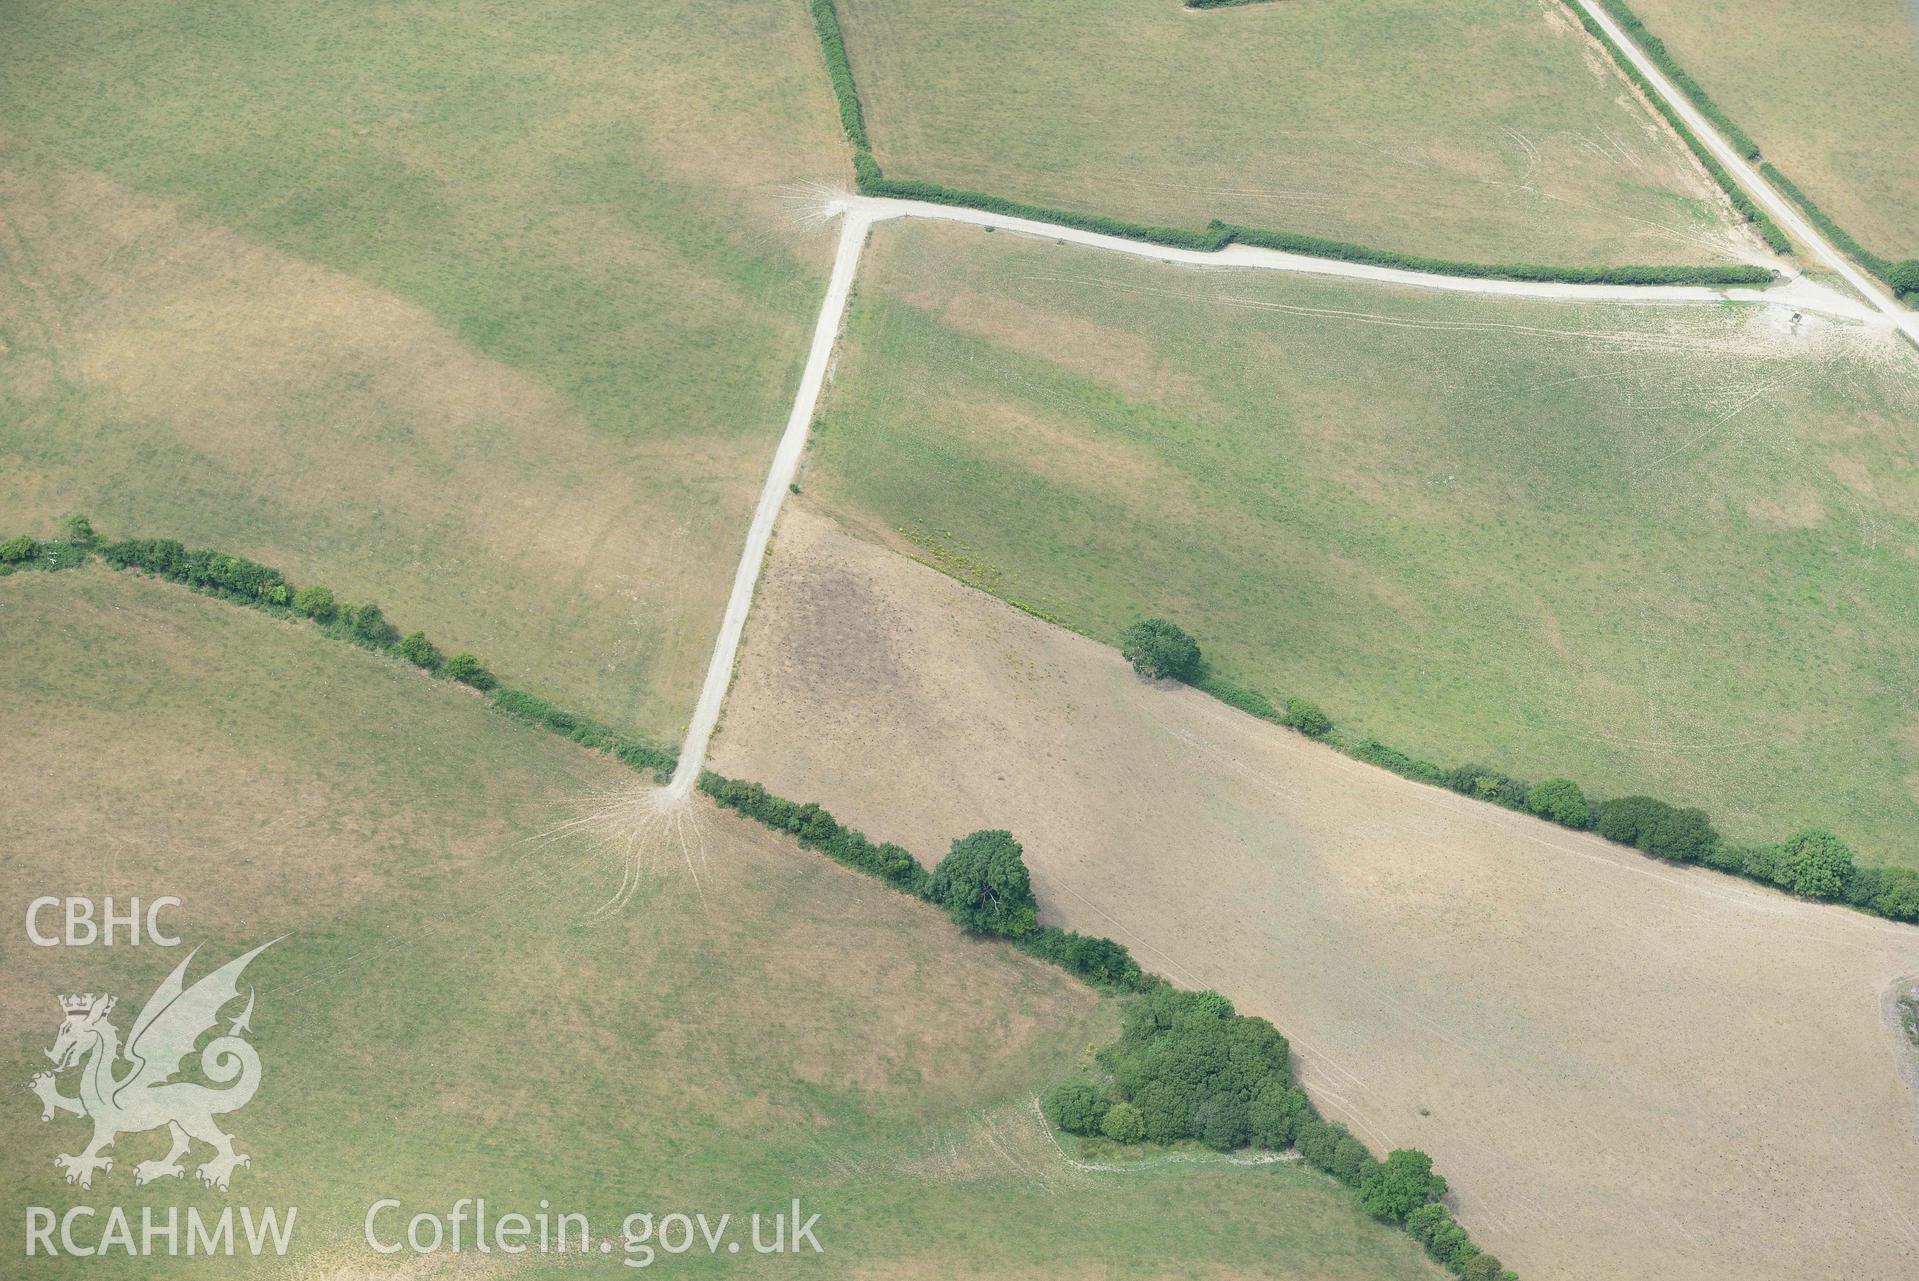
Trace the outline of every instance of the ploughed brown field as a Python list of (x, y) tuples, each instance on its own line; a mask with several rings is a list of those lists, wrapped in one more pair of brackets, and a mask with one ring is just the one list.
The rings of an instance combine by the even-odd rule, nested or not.
[(1796, 900), (1706, 871), (1662, 866), (1631, 851), (1379, 772), (1187, 689), (1141, 682), (1114, 651), (1035, 619), (918, 564), (843, 535), (821, 515), (789, 509), (761, 591), (712, 766), (797, 800), (817, 800), (876, 839), (900, 841), (931, 863), (955, 834), (1004, 825), (1023, 839), (1045, 921), (1125, 941), (1148, 967), (1183, 985), (1215, 987), (1292, 1038), (1315, 1101), (1381, 1151), (1407, 1144), (1429, 1150), (1454, 1185), (1458, 1213), (1481, 1243), (1529, 1278), (1900, 1278), (1919, 1271), (1919, 1116), (1913, 1060), (1893, 1017), (1896, 985), (1919, 970), (1919, 930)]

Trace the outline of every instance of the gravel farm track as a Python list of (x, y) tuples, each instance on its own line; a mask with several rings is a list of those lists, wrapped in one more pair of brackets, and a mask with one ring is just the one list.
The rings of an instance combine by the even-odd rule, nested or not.
[(798, 474), (808, 434), (830, 371), (835, 347), (867, 237), (875, 223), (898, 218), (927, 218), (1040, 237), (1131, 256), (1213, 270), (1263, 270), (1328, 276), (1380, 285), (1521, 299), (1626, 303), (1651, 306), (1748, 304), (1815, 314), (1866, 325), (1899, 327), (1912, 335), (1919, 323), (1891, 302), (1892, 315), (1801, 274), (1769, 287), (1636, 286), (1519, 281), (1443, 275), (1334, 260), (1234, 244), (1217, 253), (1178, 249), (963, 207), (904, 200), (821, 193), (817, 216), (843, 220), (835, 258), (796, 397), (758, 500), (705, 677), (668, 792), (682, 799), (692, 790), (722, 712), (755, 589), (783, 502)]

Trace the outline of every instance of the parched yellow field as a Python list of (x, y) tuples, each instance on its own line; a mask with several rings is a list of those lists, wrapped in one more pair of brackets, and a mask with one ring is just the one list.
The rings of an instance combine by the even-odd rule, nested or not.
[(1680, 142), (1654, 116), (1559, 0), (1371, 0), (1364, 4), (1293, 1), (1198, 13), (1173, 0), (1066, 0), (1020, 5), (990, 0), (839, 0), (838, 9), (876, 157), (886, 175), (1139, 222), (1201, 228), (1212, 218), (1442, 258), (1544, 264), (1702, 263), (1758, 250)]
[[(1432, 1281), (1439, 1275), (1406, 1236), (1371, 1222), (1332, 1180), (1295, 1168), (1244, 1168), (1208, 1159), (1113, 1173), (1077, 1167), (1038, 1118), (1032, 1098), (1116, 1031), (1113, 1005), (1051, 966), (961, 934), (942, 914), (697, 799), (675, 821), (649, 812), (630, 772), (492, 712), (472, 694), (290, 623), (101, 568), (0, 578), (0, 777), (0, 906), (15, 924), (0, 944), (0, 1053), (12, 1098), (0, 1114), (0, 1198), (17, 1233), (25, 1206), (197, 1206), (298, 1206), (295, 1245), (275, 1276), (524, 1275), (498, 1256), (375, 1257), (360, 1237), (367, 1207), (384, 1196), (444, 1216), (458, 1197), (486, 1197), (494, 1215), (552, 1202), (614, 1237), (626, 1213), (769, 1213), (796, 1198), (818, 1215), (824, 1257), (721, 1257), (728, 1274), (920, 1277), (1278, 1277), (1296, 1281)], [(121, 1031), (185, 948), (29, 948), (17, 933), (28, 899), (41, 893), (182, 898), (166, 922), (203, 953), (192, 971), (284, 934), (251, 968), (262, 1086), (226, 1123), (252, 1161), (224, 1197), (187, 1179), (133, 1186), (134, 1164), (161, 1155), (165, 1135), (122, 1136), (113, 1168), (84, 1193), (63, 1183), (50, 1158), (84, 1144), (84, 1123), (67, 1115), (45, 1124), (23, 1086), (54, 1039), (61, 992), (113, 991)], [(154, 1263), (37, 1258), (8, 1276), (153, 1276)], [(242, 1258), (193, 1261), (194, 1277), (258, 1276), (265, 1265)], [(699, 1256), (655, 1261), (662, 1269), (707, 1267)]]
[(1870, 251), (1888, 259), (1919, 257), (1919, 166), (1913, 162), (1919, 134), (1919, 9), (1909, 0), (1822, 0), (1816, 4), (1777, 3), (1772, 0), (1630, 0), (1633, 11), (1778, 168)]
[(1919, 973), (1919, 929), (1789, 899), (1706, 871), (1666, 868), (1627, 850), (1376, 771), (1187, 689), (1143, 683), (1112, 650), (1048, 625), (920, 565), (849, 537), (802, 507), (784, 517), (716, 752), (715, 768), (795, 799), (816, 800), (875, 838), (934, 852), (955, 829), (1004, 825), (1023, 839), (1045, 921), (1123, 940), (1148, 967), (1190, 987), (1216, 987), (1290, 1036), (1318, 1104), (1382, 1150), (1407, 1143), (1432, 1152), (1474, 1237), (1526, 1277), (1598, 1281), (1655, 1276), (1683, 1281), (1905, 1279), (1919, 1268), (1919, 1068), (1893, 1017), (1894, 983)]
[(78, 509), (109, 534), (170, 536), (247, 555), (385, 610), (556, 702), (664, 740), (678, 736), (703, 670), (756, 488), (785, 414), (826, 273), (827, 241), (799, 223), (806, 185), (841, 174), (846, 160), (805, 10), (779, 0), (582, 5), (508, 10), (474, 0), (381, 6), (26, 1), (9, 7), (0, 48), (0, 507), (7, 533), (42, 533)]

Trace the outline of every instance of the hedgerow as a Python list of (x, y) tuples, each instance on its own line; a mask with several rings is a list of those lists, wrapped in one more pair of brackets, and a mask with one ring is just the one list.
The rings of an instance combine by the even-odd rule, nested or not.
[(988, 211), (1073, 228), (1078, 230), (1192, 250), (1211, 252), (1222, 248), (1232, 240), (1231, 231), (1222, 224), (1214, 224), (1204, 231), (1139, 224), (1102, 215), (1053, 209), (983, 193), (951, 189), (934, 183), (878, 177), (860, 185), (864, 193)]
[(1868, 250), (1858, 242), (1769, 160), (1759, 165), (1761, 173), (1805, 214), (1830, 240), (1869, 272), (1900, 292), (1919, 292), (1919, 290), (1901, 291), (1893, 274), (1899, 265)]
[[(1721, 188), (1737, 211), (1751, 223), (1770, 247), (1782, 254), (1791, 252), (1791, 242), (1773, 220), (1744, 191), (1725, 168), (1603, 28), (1577, 2), (1567, 4), (1580, 22), (1608, 51), (1617, 67), (1669, 124)], [(1611, 10), (1615, 0), (1599, 0)], [(1702, 105), (1701, 110), (1711, 118), (1712, 114)], [(1735, 130), (1738, 138), (1744, 139), (1745, 135)], [(1627, 20), (1615, 13), (1622, 24)]]
[(1595, 803), (1574, 780), (1553, 777), (1533, 785), (1486, 765), (1470, 764), (1446, 768), (1368, 737), (1350, 738), (1337, 733), (1327, 715), (1303, 699), (1288, 698), (1282, 711), (1270, 697), (1205, 671), (1191, 684), (1252, 715), (1321, 739), (1348, 756), (1405, 777), (1612, 840), (1669, 861), (1695, 863), (1765, 883), (1803, 897), (1841, 903), (1894, 920), (1919, 923), (1919, 871), (1900, 867), (1859, 866), (1845, 843), (1829, 833), (1809, 828), (1777, 844), (1739, 846), (1725, 843), (1703, 810), (1676, 806), (1654, 797), (1635, 795)]
[[(1442, 1220), (1430, 1214), (1414, 1219), (1446, 1193), (1447, 1182), (1433, 1172), (1431, 1158), (1416, 1149), (1399, 1149), (1380, 1161), (1344, 1127), (1321, 1118), (1293, 1078), (1289, 1044), (1265, 1019), (1241, 1015), (1219, 993), (1182, 991), (1159, 985), (1125, 1006), (1120, 1037), (1095, 1056), (1103, 1075), (1099, 1081), (1067, 1080), (1042, 1093), (1040, 1108), (1051, 1124), (1068, 1133), (1107, 1138), (1119, 1143), (1197, 1141), (1221, 1152), (1252, 1146), (1269, 1150), (1295, 1149), (1303, 1160), (1356, 1190), (1363, 1207), (1378, 1220), (1407, 1228), (1426, 1244), (1439, 1237)], [(1443, 1247), (1433, 1255), (1461, 1276), (1469, 1262), (1486, 1257), (1440, 1206), (1444, 1219)], [(1493, 1260), (1489, 1278), (1512, 1277)]]
[(676, 752), (617, 731), (521, 690), (501, 686), (475, 655), (463, 652), (446, 658), (423, 632), (402, 633), (375, 603), (340, 604), (330, 589), (314, 583), (296, 590), (280, 570), (213, 549), (190, 550), (177, 540), (144, 538), (118, 540), (95, 547), (92, 527), (81, 518), (68, 526), (69, 539), (81, 533), (88, 543), (34, 544), (52, 553), (50, 568), (78, 564), (94, 553), (116, 570), (136, 570), (188, 586), (192, 590), (256, 608), (285, 619), (309, 621), (327, 635), (399, 658), (432, 674), (491, 693), (490, 705), (507, 715), (611, 755), (629, 767), (664, 780), (676, 763)]
[(24, 534), (0, 542), (0, 577), (27, 570), (55, 571), (74, 567), (85, 562), (89, 556), (90, 542), (75, 541), (71, 534), (66, 541), (45, 542)]
[(833, 0), (810, 0), (811, 15), (819, 38), (837, 101), (844, 132), (857, 151), (870, 153), (870, 144), (842, 33)]
[[(933, 182), (885, 177), (874, 158), (855, 79), (833, 0), (810, 0), (810, 9), (837, 100), (843, 128), (854, 153), (855, 186), (862, 193), (980, 210), (1125, 239), (1202, 252), (1216, 252), (1236, 242), (1345, 261), (1447, 275), (1560, 283), (1727, 286), (1768, 284), (1773, 274), (1763, 267), (1739, 264), (1695, 266), (1556, 267), (1530, 264), (1483, 264), (1422, 257), (1289, 232), (1241, 227), (1214, 220), (1203, 230), (1142, 224), (1103, 215), (1050, 208), (981, 192), (955, 189)], [(1780, 252), (1788, 252), (1789, 242), (1669, 111), (1667, 115), (1745, 215)], [(1207, 0), (1187, 7), (1206, 8), (1257, 2), (1253, 0)], [(1589, 28), (1602, 35), (1585, 14), (1580, 15)]]
[(1485, 264), (1454, 261), (1389, 251), (1298, 233), (1257, 229), (1216, 223), (1233, 242), (1310, 256), (1442, 275), (1578, 284), (1730, 286), (1770, 284), (1774, 274), (1767, 268), (1749, 264), (1720, 264), (1697, 266), (1636, 265), (1604, 267), (1551, 266), (1532, 264)]
[(1761, 149), (1719, 106), (1696, 80), (1675, 60), (1659, 38), (1651, 33), (1634, 13), (1618, 0), (1598, 0), (1662, 71), (1748, 160), (1757, 160)]
[[(1196, 1140), (1222, 1151), (1253, 1145), (1275, 1151), (1296, 1144), (1304, 1159), (1354, 1188), (1367, 1211), (1383, 1221), (1410, 1227), (1411, 1215), (1446, 1192), (1427, 1155), (1404, 1148), (1379, 1161), (1342, 1127), (1322, 1121), (1292, 1078), (1288, 1041), (1265, 1019), (1238, 1015), (1228, 1000), (1214, 992), (1183, 992), (1142, 971), (1123, 944), (1033, 924), (1036, 908), (1019, 844), (1005, 831), (981, 831), (955, 841), (951, 853), (931, 875), (904, 848), (874, 843), (814, 803), (798, 803), (774, 796), (762, 785), (702, 771), (696, 786), (714, 801), (944, 909), (965, 929), (999, 939), (1055, 963), (1099, 988), (1138, 994), (1125, 1008), (1120, 1038), (1096, 1057), (1107, 1075), (1105, 1082), (1061, 1081), (1043, 1092), (1038, 1103), (1048, 1121), (1069, 1133), (1127, 1143)], [(1444, 1252), (1433, 1255), (1463, 1277), (1466, 1263), (1484, 1256), (1447, 1214)], [(1517, 1279), (1498, 1269), (1487, 1277)]]
[[(941, 905), (970, 931), (1004, 939), (1024, 951), (1055, 964), (1098, 988), (1130, 992), (1156, 990), (1163, 982), (1143, 972), (1126, 947), (1111, 940), (1034, 924), (1030, 886), (1017, 843), (1005, 832), (980, 832), (960, 839), (935, 874), (897, 844), (873, 842), (862, 833), (844, 825), (816, 803), (798, 803), (771, 795), (762, 785), (702, 771), (696, 787), (718, 803), (774, 829), (794, 835), (804, 847), (818, 850), (844, 865), (875, 876), (920, 899)], [(964, 866), (974, 854), (977, 867)]]
[(567, 711), (522, 690), (502, 686), (493, 691), (492, 705), (509, 716), (537, 725), (583, 746), (609, 753), (633, 769), (669, 775), (676, 762), (676, 753), (621, 733), (589, 718)]
[(1919, 295), (1919, 287), (1902, 290), (1892, 275), (1899, 265), (1865, 248), (1772, 163), (1762, 159), (1762, 148), (1731, 119), (1692, 76), (1681, 67), (1664, 45), (1622, 0), (1597, 0), (1698, 109), (1711, 120), (1748, 161), (1757, 162), (1762, 175), (1801, 210), (1840, 250), (1898, 293)]

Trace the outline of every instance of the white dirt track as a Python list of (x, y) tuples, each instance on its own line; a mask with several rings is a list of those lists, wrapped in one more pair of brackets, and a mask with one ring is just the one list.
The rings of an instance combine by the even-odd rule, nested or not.
[[(1023, 234), (1151, 260), (1217, 270), (1259, 270), (1334, 277), (1372, 284), (1519, 299), (1660, 306), (1740, 303), (1810, 313), (1882, 328), (1909, 325), (1913, 318), (1888, 300), (1885, 307), (1870, 305), (1802, 275), (1765, 287), (1644, 286), (1537, 282), (1451, 276), (1335, 260), (1240, 245), (1213, 252), (1175, 248), (969, 208), (887, 198), (841, 195), (826, 199), (826, 213), (843, 219), (836, 254), (799, 388), (754, 512), (710, 663), (667, 791), (669, 798), (683, 798), (692, 792), (720, 718), (755, 590), (781, 507), (798, 472), (806, 441), (822, 393), (864, 245), (874, 223), (901, 218), (927, 218)], [(1919, 342), (1919, 329), (1906, 330)]]
[(1897, 303), (1888, 290), (1839, 251), (1799, 209), (1773, 187), (1663, 73), (1596, 0), (1577, 0), (1578, 5), (1626, 54), (1635, 67), (1741, 185), (1796, 242), (1827, 263), (1886, 320), (1914, 342), (1919, 344), (1919, 315)]

